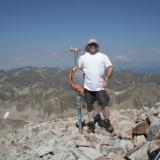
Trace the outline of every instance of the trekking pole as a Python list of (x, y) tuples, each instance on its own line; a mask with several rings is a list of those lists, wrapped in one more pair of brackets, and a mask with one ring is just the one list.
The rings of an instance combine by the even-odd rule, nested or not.
[[(76, 97), (76, 101), (77, 113), (78, 111), (77, 116), (79, 128), (79, 133), (82, 134), (83, 133), (82, 120), (82, 116), (81, 107), (82, 109), (81, 100), (81, 93), (82, 89), (78, 88), (76, 88), (77, 86), (76, 85), (71, 82), (70, 82), (73, 88), (76, 89), (77, 94)], [(80, 49), (78, 48), (72, 48), (71, 46), (70, 50), (74, 55), (74, 59), (75, 67), (77, 67), (77, 62), (78, 56)], [(75, 71), (74, 69), (74, 73), (75, 75)], [(75, 85), (75, 87), (73, 86)]]

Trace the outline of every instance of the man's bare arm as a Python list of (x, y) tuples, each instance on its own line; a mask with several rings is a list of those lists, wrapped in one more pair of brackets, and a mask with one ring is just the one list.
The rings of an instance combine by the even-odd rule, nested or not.
[(112, 65), (111, 67), (110, 65), (107, 69), (106, 74), (106, 78), (105, 76), (104, 80), (102, 84), (102, 87), (106, 88), (108, 84), (108, 80), (111, 78), (113, 71)]
[(104, 79), (109, 80), (110, 79), (113, 73), (113, 67), (111, 66), (110, 65), (107, 69), (106, 78)]

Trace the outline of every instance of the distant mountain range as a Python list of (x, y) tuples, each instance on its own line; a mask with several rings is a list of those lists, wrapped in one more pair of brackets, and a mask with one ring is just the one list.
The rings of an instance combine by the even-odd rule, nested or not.
[(121, 70), (127, 70), (125, 69), (130, 70), (138, 73), (147, 74), (160, 74), (160, 62), (144, 62), (139, 61), (137, 62), (121, 63), (116, 63), (115, 65), (116, 69)]
[[(67, 68), (66, 70), (58, 68), (46, 68), (24, 67), (6, 71), (0, 70), (0, 116), (2, 116), (7, 112), (9, 112), (9, 117), (13, 119), (32, 120), (43, 120), (66, 113), (68, 114), (75, 111), (72, 109), (74, 108), (73, 97), (76, 95), (68, 83), (68, 75), (69, 71)], [(160, 75), (156, 74), (152, 75), (145, 75), (132, 72), (127, 70), (121, 71), (115, 71), (109, 83), (109, 87), (108, 91), (110, 95), (111, 99), (111, 104), (113, 107), (124, 108), (130, 108), (134, 107), (139, 108), (143, 106), (147, 106), (150, 107), (156, 103), (160, 101)]]

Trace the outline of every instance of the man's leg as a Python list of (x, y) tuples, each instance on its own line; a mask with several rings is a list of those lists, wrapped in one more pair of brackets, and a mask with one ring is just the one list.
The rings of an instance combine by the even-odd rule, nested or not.
[(87, 131), (89, 133), (94, 132), (95, 127), (94, 120), (94, 115), (93, 104), (95, 101), (95, 99), (94, 92), (93, 92), (86, 90), (85, 93), (85, 97), (87, 105), (87, 109), (88, 119), (88, 127), (89, 127)]
[(87, 111), (88, 119), (90, 121), (94, 121), (94, 110), (89, 111), (91, 110)]
[(102, 107), (102, 111), (104, 118), (105, 123), (105, 127), (108, 132), (112, 133), (114, 129), (111, 123), (110, 122), (110, 114), (109, 107), (105, 106), (106, 107)]
[(94, 111), (92, 110), (93, 111), (89, 111), (88, 114), (89, 121), (88, 122), (88, 128), (87, 133), (89, 133), (93, 132), (93, 134), (95, 129), (94, 116)]
[(109, 119), (110, 117), (110, 112), (109, 107), (105, 106), (106, 107), (102, 107), (102, 111), (104, 118), (105, 119)]
[(110, 111), (108, 105), (109, 101), (109, 97), (106, 92), (105, 90), (102, 90), (97, 92), (97, 97), (98, 103), (101, 107), (102, 113), (101, 117), (103, 121), (104, 120), (105, 122), (105, 127), (108, 132), (113, 132), (113, 127), (110, 122)]

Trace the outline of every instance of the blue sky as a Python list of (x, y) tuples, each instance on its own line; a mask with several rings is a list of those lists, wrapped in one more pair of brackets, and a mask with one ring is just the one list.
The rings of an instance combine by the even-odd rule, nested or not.
[(126, 69), (130, 66), (136, 67), (145, 64), (156, 63), (160, 64), (160, 0), (0, 0), (0, 69), (8, 69), (26, 66), (33, 66), (42, 67), (47, 66), (51, 67), (55, 66), (62, 67), (66, 67), (73, 66), (73, 58), (71, 54), (66, 52), (70, 46), (75, 47), (84, 48), (85, 45), (88, 39), (94, 37), (100, 42), (101, 50), (109, 56), (115, 66)]

